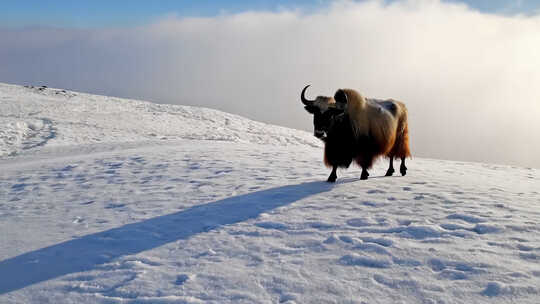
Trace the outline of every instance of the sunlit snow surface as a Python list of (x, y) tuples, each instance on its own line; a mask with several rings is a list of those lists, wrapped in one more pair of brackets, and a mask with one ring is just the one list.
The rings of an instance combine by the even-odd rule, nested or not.
[(387, 162), (380, 162), (371, 172), (370, 180), (360, 181), (358, 168), (338, 172), (338, 184), (324, 183), (329, 171), (322, 163), (322, 145), (309, 133), (251, 121), (232, 114), (201, 108), (164, 105), (50, 89), (30, 88), (0, 84), (0, 303), (509, 303), (540, 303), (540, 170), (496, 165), (420, 159), (409, 160), (408, 176), (383, 177)]

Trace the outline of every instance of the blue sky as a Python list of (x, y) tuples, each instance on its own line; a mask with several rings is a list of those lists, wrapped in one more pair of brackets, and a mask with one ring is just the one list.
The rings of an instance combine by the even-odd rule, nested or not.
[[(52, 0), (48, 1), (36, 0), (2, 0), (0, 12), (0, 26), (7, 27), (19, 27), (40, 26), (63, 27), (90, 28), (116, 26), (128, 26), (148, 24), (163, 16), (170, 15), (196, 17), (209, 17), (223, 14), (247, 11), (278, 11), (282, 9), (292, 9), (313, 10), (328, 5), (332, 0), (232, 0), (228, 1), (194, 0), (157, 0), (153, 1), (143, 0), (94, 0), (90, 1)], [(529, 15), (537, 13), (540, 8), (540, 0), (442, 0), (448, 2), (460, 2), (465, 3), (470, 7), (483, 12), (509, 15), (521, 13)], [(395, 0), (387, 0), (388, 3)]]
[(117, 26), (127, 26), (145, 24), (165, 15), (171, 15), (195, 17), (205, 17), (214, 16), (225, 13), (233, 13), (250, 10), (266, 10), (275, 11), (281, 8), (316, 7), (329, 1), (297, 0), (236, 0), (228, 1), (194, 0), (158, 0), (154, 1), (140, 0), (95, 0), (89, 1), (53, 0), (49, 1), (35, 0), (2, 0), (2, 8), (0, 12), (0, 25), (12, 27), (42, 25), (62, 27), (94, 27)]

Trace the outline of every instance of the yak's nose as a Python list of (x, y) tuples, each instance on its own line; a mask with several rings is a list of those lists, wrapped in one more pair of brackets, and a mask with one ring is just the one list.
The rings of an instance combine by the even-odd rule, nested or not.
[(314, 132), (314, 136), (318, 138), (319, 138), (323, 137), (325, 132), (323, 131), (315, 130)]

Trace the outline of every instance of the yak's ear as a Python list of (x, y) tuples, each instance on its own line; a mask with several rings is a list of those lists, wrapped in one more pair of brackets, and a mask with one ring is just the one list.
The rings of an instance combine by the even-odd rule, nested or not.
[(304, 107), (306, 111), (312, 114), (316, 114), (315, 113), (318, 109), (318, 107), (316, 106), (310, 105), (308, 105)]
[(348, 102), (346, 93), (341, 89), (339, 89), (335, 94), (334, 99), (337, 105), (335, 105), (339, 108), (343, 108)]

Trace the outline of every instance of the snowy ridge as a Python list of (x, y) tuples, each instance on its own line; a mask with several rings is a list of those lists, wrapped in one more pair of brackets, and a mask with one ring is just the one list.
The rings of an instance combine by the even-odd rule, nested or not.
[(113, 143), (155, 140), (169, 140), (190, 139), (226, 141), (276, 145), (309, 145), (317, 147), (321, 144), (308, 133), (253, 121), (239, 116), (211, 109), (185, 106), (168, 105), (80, 93), (43, 87), (21, 86), (0, 84), (0, 117), (2, 125), (0, 132), (0, 156), (16, 155), (26, 150), (45, 146), (49, 147), (99, 143)]
[[(52, 92), (3, 85), (2, 108), (12, 111), (0, 118), (3, 125), (10, 125), (14, 139), (3, 147), (15, 153), (0, 160), (0, 275), (0, 293), (0, 303), (461, 303), (537, 303), (540, 296), (540, 169), (423, 159), (412, 159), (407, 177), (384, 177), (386, 162), (377, 163), (368, 181), (360, 181), (358, 168), (340, 172), (337, 184), (324, 183), (329, 172), (321, 162), (322, 148), (305, 132), (278, 128), (206, 109), (171, 107), (172, 113), (187, 111), (184, 115), (161, 113), (162, 120), (154, 119), (150, 108), (164, 106), (88, 95), (89, 101), (79, 96), (78, 105), (92, 119), (75, 121), (77, 103), (62, 108), (41, 106), (40, 114), (33, 114), (42, 102), (59, 103), (66, 96), (47, 96)], [(203, 128), (205, 124), (222, 125), (205, 118), (228, 117), (235, 130), (224, 127), (218, 141), (201, 135), (167, 140), (147, 138), (145, 131), (153, 129), (157, 137), (166, 136), (166, 124), (180, 116), (175, 123)], [(137, 133), (124, 126), (113, 133), (112, 106), (138, 122)], [(87, 136), (89, 143), (75, 137), (95, 132), (85, 126), (98, 124), (108, 142), (96, 143), (98, 137)], [(100, 97), (106, 109), (100, 114), (88, 110)], [(184, 135), (200, 131), (183, 128)], [(239, 137), (222, 140), (236, 131)], [(289, 133), (294, 139), (278, 140)], [(116, 142), (123, 138), (132, 138), (132, 142)]]

